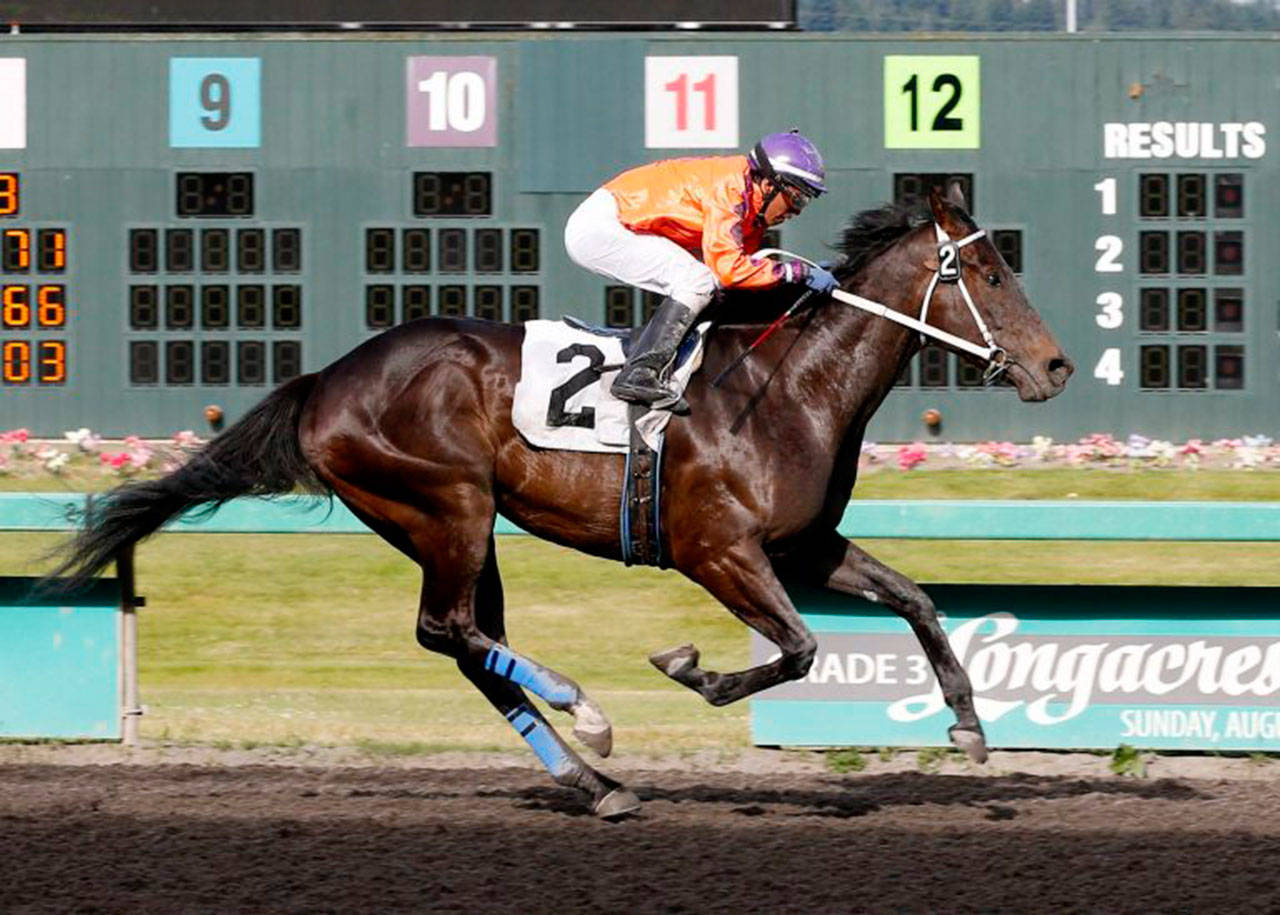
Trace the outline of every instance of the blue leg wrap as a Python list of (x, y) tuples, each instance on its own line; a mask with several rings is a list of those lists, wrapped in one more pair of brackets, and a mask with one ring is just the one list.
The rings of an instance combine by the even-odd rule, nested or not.
[(484, 663), (485, 670), (494, 673), (528, 689), (554, 706), (568, 706), (578, 698), (576, 689), (544, 668), (523, 658), (501, 644), (495, 644), (487, 654)]
[(556, 738), (547, 723), (525, 703), (505, 713), (507, 718), (511, 724), (526, 741), (540, 760), (553, 776), (559, 778), (570, 775), (577, 766), (574, 761)]

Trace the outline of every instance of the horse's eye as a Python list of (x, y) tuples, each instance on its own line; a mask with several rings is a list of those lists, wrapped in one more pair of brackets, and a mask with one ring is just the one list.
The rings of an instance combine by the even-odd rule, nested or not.
[(986, 280), (989, 285), (993, 287), (997, 287), (1001, 285), (1001, 278), (999, 273), (994, 271), (987, 274)]

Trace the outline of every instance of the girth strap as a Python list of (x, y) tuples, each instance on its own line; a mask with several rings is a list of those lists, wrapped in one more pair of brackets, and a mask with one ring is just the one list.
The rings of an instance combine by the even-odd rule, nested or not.
[(626, 456), (625, 470), (620, 509), (620, 533), (622, 557), (627, 566), (634, 564), (664, 566), (661, 550), (660, 514), (661, 444), (658, 451), (651, 450), (636, 428), (637, 421), (651, 409), (645, 405), (631, 404), (627, 410), (630, 429), (630, 446)]

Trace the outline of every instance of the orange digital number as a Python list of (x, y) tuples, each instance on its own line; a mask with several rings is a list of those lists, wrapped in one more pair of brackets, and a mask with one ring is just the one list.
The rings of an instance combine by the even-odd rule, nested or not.
[(66, 269), (66, 231), (61, 229), (43, 229), (38, 232), (39, 259), (41, 272), (60, 272)]
[(3, 235), (3, 269), (7, 271), (26, 271), (30, 269), (30, 232), (26, 229), (5, 229)]
[(65, 326), (66, 320), (65, 293), (65, 286), (59, 285), (42, 285), (37, 288), (37, 322), (39, 327), (46, 328), (59, 328)]
[(31, 376), (31, 344), (25, 341), (5, 341), (0, 348), (0, 365), (2, 365), (3, 381), (7, 384), (24, 384), (29, 383)]
[(43, 384), (63, 384), (66, 379), (66, 344), (62, 341), (42, 341), (37, 344), (38, 350), (37, 380)]
[(0, 288), (0, 321), (5, 329), (29, 327), (31, 318), (31, 312), (28, 286), (23, 285), (6, 285)]
[(18, 173), (0, 173), (0, 216), (7, 216), (16, 215), (20, 209), (19, 178)]

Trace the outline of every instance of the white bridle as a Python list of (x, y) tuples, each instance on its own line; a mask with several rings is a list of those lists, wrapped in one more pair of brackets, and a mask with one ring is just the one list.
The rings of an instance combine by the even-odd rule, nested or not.
[[(934, 226), (938, 244), (938, 263), (925, 294), (919, 319), (900, 313), (882, 304), (837, 288), (830, 293), (833, 298), (917, 331), (924, 338), (932, 338), (954, 348), (974, 355), (986, 362), (983, 378), (984, 384), (992, 384), (1009, 366), (1007, 351), (997, 345), (962, 278), (959, 249), (985, 237), (986, 231), (981, 229), (957, 241), (953, 240), (935, 221)], [(986, 345), (982, 346), (926, 323), (928, 312), (939, 282), (956, 283)], [(766, 248), (752, 255), (753, 260), (774, 256), (794, 259), (817, 267), (813, 261), (778, 248)]]

